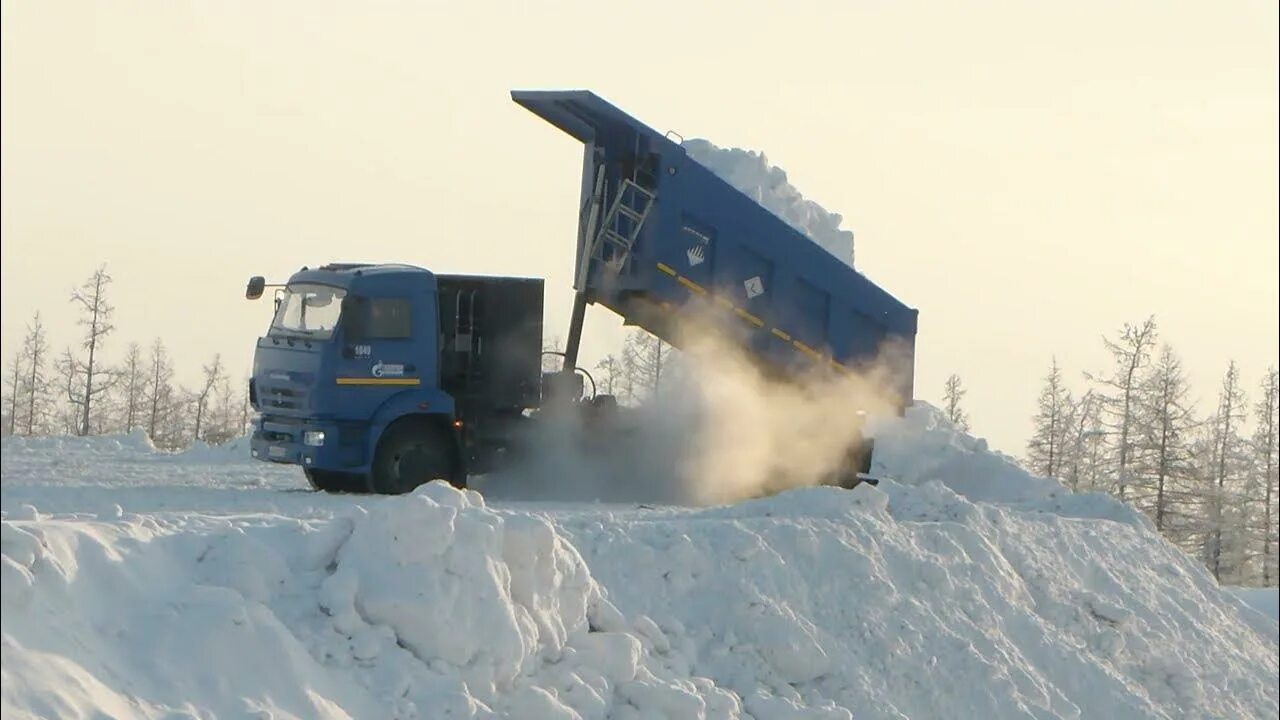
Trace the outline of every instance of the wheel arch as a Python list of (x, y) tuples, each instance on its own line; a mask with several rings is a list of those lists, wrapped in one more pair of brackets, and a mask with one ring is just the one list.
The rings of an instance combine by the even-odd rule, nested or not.
[(378, 451), (386, 439), (403, 428), (415, 425), (421, 425), (428, 431), (438, 436), (449, 450), (451, 457), (452, 469), (454, 482), (465, 485), (467, 470), (461, 439), (453, 424), (453, 413), (416, 411), (403, 413), (376, 427), (378, 431), (371, 445), (371, 459), (377, 456)]
[(374, 410), (370, 417), (366, 432), (368, 433), (365, 456), (367, 467), (372, 464), (378, 447), (382, 439), (395, 423), (407, 418), (436, 416), (444, 418), (443, 423), (450, 424), (456, 416), (454, 399), (449, 395), (435, 388), (430, 388), (398, 393), (388, 398)]

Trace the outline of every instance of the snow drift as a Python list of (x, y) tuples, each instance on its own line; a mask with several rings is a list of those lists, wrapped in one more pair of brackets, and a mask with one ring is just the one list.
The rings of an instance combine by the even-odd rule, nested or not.
[(735, 148), (721, 148), (703, 138), (684, 141), (683, 146), (690, 157), (796, 229), (805, 234), (826, 250), (850, 266), (854, 266), (854, 233), (841, 229), (842, 215), (828, 211), (818, 204), (805, 198), (788, 180), (786, 172), (781, 168), (771, 165), (763, 153)]
[[(335, 497), (279, 490), (302, 482), (280, 468), (197, 455), (154, 462), (128, 443), (6, 440), (3, 447), (3, 710), (5, 717), (207, 717), (834, 718), (973, 717), (1095, 718), (1274, 717), (1277, 712), (1277, 624), (1218, 587), (1204, 569), (1157, 536), (1140, 515), (1102, 495), (1074, 495), (1025, 473), (975, 439), (951, 429), (932, 408), (920, 407), (877, 429), (884, 471), (899, 479), (851, 491), (812, 487), (738, 505), (700, 510), (609, 505), (486, 504), (479, 495), (436, 484), (397, 498)], [(128, 501), (170, 495), (154, 509), (130, 511), (91, 491), (115, 484)], [(262, 487), (221, 490), (222, 472), (270, 469)]]

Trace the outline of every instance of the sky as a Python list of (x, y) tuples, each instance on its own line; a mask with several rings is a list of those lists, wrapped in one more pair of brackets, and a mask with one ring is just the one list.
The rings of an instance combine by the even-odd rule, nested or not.
[[(1078, 389), (1108, 362), (1100, 337), (1152, 314), (1186, 364), (1202, 411), (1210, 409), (1228, 359), (1237, 360), (1251, 389), (1280, 352), (1277, 233), (1277, 7), (1272, 1), (893, 2), (652, 2), (620, 9), (607, 3), (92, 2), (2, 3), (0, 340), (7, 368), (33, 311), (44, 313), (56, 349), (77, 339), (69, 291), (103, 262), (109, 267), (117, 326), (106, 355), (118, 359), (129, 342), (164, 338), (188, 383), (216, 351), (242, 375), (270, 309), (242, 298), (250, 274), (281, 281), (301, 266), (343, 260), (409, 262), (442, 271), (546, 277), (548, 334), (567, 329), (582, 145), (509, 101), (509, 89), (591, 89), (657, 129), (764, 152), (807, 197), (844, 216), (862, 272), (918, 311), (916, 396), (937, 402), (948, 374), (961, 375), (974, 431), (1010, 454), (1023, 452), (1041, 379), (1054, 356)], [(583, 344), (587, 363), (617, 348), (624, 330), (607, 311), (592, 309)]]

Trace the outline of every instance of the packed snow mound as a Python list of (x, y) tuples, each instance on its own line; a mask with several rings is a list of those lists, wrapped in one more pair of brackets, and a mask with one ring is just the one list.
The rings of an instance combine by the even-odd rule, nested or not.
[(1056, 481), (1029, 473), (1012, 458), (989, 448), (987, 441), (957, 429), (939, 409), (925, 402), (916, 401), (901, 418), (882, 419), (869, 431), (875, 438), (873, 474), (887, 476), (902, 484), (915, 485), (938, 482), (971, 501), (1012, 505), (1028, 510), (1050, 512), (1069, 517), (1108, 519), (1156, 531), (1144, 514), (1104, 493), (1073, 493)]
[(210, 444), (204, 441), (197, 441), (187, 448), (178, 453), (183, 461), (202, 463), (235, 463), (251, 460), (250, 448), (251, 436), (245, 435), (217, 444)]
[(112, 459), (124, 457), (151, 456), (158, 452), (144, 430), (136, 430), (130, 433), (87, 436), (25, 436), (11, 435), (0, 439), (0, 451), (7, 457), (34, 455), (42, 458), (52, 454), (87, 459), (96, 456)]
[(120, 503), (123, 487), (140, 490), (160, 485), (166, 488), (166, 492), (141, 496), (147, 505), (172, 506), (175, 497), (172, 485), (224, 489), (271, 486), (305, 488), (307, 484), (296, 468), (254, 461), (248, 452), (248, 438), (238, 438), (213, 447), (200, 441), (188, 449), (175, 452), (157, 449), (142, 430), (127, 434), (80, 437), (6, 437), (0, 440), (0, 467), (6, 498), (20, 496), (29, 492), (41, 498), (41, 505), (47, 504), (52, 487), (77, 488), (75, 494), (57, 494), (78, 505), (75, 510), (87, 509), (84, 503), (93, 497), (109, 506)]
[(840, 214), (829, 212), (815, 202), (806, 199), (788, 180), (786, 172), (781, 168), (770, 165), (766, 156), (762, 153), (736, 148), (722, 148), (704, 139), (689, 139), (682, 144), (690, 157), (802, 233), (835, 256), (852, 267), (854, 263), (854, 233), (840, 228), (843, 219)]
[(202, 518), (181, 526), (127, 513), (116, 522), (40, 518), (3, 522), (4, 714), (26, 711), (63, 717), (88, 716), (99, 710), (128, 716), (167, 717), (171, 714), (315, 718), (418, 717), (602, 718), (655, 713), (662, 717), (740, 718), (739, 700), (707, 679), (690, 675), (688, 662), (668, 663), (669, 645), (660, 627), (644, 616), (623, 617), (592, 578), (581, 557), (548, 520), (531, 515), (502, 516), (486, 508), (479, 495), (436, 482), (407, 497), (365, 499), (366, 508), (317, 524), (277, 518), (264, 529), (255, 521)]
[(1229, 590), (1244, 603), (1251, 608), (1274, 622), (1280, 620), (1280, 588), (1274, 587), (1260, 588), (1234, 587)]
[[(1209, 573), (1116, 504), (1094, 496), (1074, 496), (1028, 475), (921, 406), (876, 430), (887, 477), (878, 488), (806, 488), (730, 506), (702, 509), (582, 504), (488, 504), (478, 494), (435, 483), (403, 497), (326, 496), (269, 486), (189, 487), (186, 479), (254, 467), (173, 459), (146, 464), (121, 447), (118, 460), (85, 446), (29, 454), (3, 463), (2, 608), (3, 716), (367, 718), (869, 718), (942, 717), (1027, 718), (1274, 718), (1279, 710), (1277, 623), (1217, 586)], [(150, 507), (142, 512), (104, 504), (99, 488), (34, 479), (82, 472), (79, 451), (96, 459), (95, 482)]]

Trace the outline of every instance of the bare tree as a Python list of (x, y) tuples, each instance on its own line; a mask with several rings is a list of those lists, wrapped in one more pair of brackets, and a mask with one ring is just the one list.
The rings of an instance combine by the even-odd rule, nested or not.
[(130, 433), (140, 426), (146, 400), (146, 388), (147, 382), (146, 371), (139, 344), (131, 341), (123, 364), (120, 369), (120, 386), (124, 396), (120, 400), (124, 432)]
[(1242, 457), (1242, 439), (1238, 433), (1246, 418), (1245, 412), (1246, 404), (1239, 380), (1239, 371), (1235, 361), (1230, 361), (1219, 394), (1217, 413), (1212, 421), (1213, 460), (1212, 481), (1215, 487), (1211, 490), (1209, 543), (1207, 548), (1208, 564), (1216, 579), (1221, 579), (1227, 564), (1223, 559), (1228, 550), (1224, 546), (1225, 527), (1237, 509), (1231, 501), (1228, 485), (1236, 479)]
[(624, 342), (622, 353), (622, 364), (626, 379), (625, 383), (633, 400), (637, 401), (657, 393), (661, 388), (664, 375), (670, 371), (673, 348), (656, 337), (643, 330), (638, 329), (631, 332)]
[(1046, 477), (1058, 477), (1061, 473), (1062, 450), (1068, 429), (1066, 415), (1071, 402), (1070, 394), (1064, 385), (1061, 372), (1055, 357), (1052, 361), (1050, 370), (1044, 379), (1044, 384), (1037, 402), (1037, 412), (1033, 419), (1034, 427), (1032, 439), (1028, 444), (1027, 459), (1034, 471)]
[(599, 374), (600, 392), (610, 395), (617, 396), (624, 386), (624, 370), (623, 363), (614, 354), (609, 354), (598, 363), (595, 368)]
[(561, 371), (564, 362), (563, 353), (564, 348), (561, 340), (557, 335), (550, 338), (543, 338), (542, 345), (541, 367), (543, 373), (553, 373)]
[(33, 435), (43, 426), (44, 417), (48, 410), (48, 379), (46, 375), (46, 358), (48, 348), (45, 331), (40, 314), (37, 310), (28, 326), (22, 350), (27, 366), (23, 391), (25, 406), (22, 414), (25, 435)]
[(147, 432), (153, 442), (159, 444), (159, 431), (162, 425), (169, 417), (172, 403), (173, 389), (171, 383), (173, 375), (173, 369), (162, 341), (158, 337), (152, 344), (147, 374), (145, 392), (145, 401), (147, 405)]
[(1189, 443), (1196, 424), (1188, 398), (1189, 388), (1179, 357), (1167, 343), (1163, 348), (1149, 376), (1144, 379), (1141, 390), (1141, 399), (1145, 421), (1140, 430), (1139, 445), (1149, 459), (1148, 463), (1154, 495), (1151, 513), (1158, 531), (1165, 532), (1172, 505), (1183, 498), (1174, 497), (1172, 482), (1191, 477), (1193, 458)]
[(23, 352), (19, 352), (11, 363), (6, 390), (8, 394), (8, 404), (5, 428), (5, 434), (12, 436), (15, 432), (19, 398), (22, 390), (22, 379), (25, 375), (22, 363), (24, 358)]
[(212, 362), (203, 367), (204, 378), (201, 388), (195, 395), (196, 412), (194, 430), (194, 440), (207, 439), (202, 434), (202, 424), (213, 392), (223, 377), (223, 369), (220, 354), (215, 354)]
[(1110, 418), (1110, 425), (1116, 444), (1116, 486), (1118, 499), (1124, 500), (1130, 480), (1130, 466), (1135, 444), (1134, 431), (1136, 420), (1138, 387), (1142, 370), (1146, 365), (1157, 337), (1156, 319), (1152, 315), (1139, 325), (1124, 324), (1119, 340), (1114, 341), (1104, 337), (1104, 344), (1115, 360), (1111, 374), (1104, 378), (1090, 377), (1110, 389), (1111, 393), (1103, 395), (1104, 405)]
[(86, 329), (82, 347), (87, 353), (87, 359), (83, 361), (75, 360), (77, 374), (83, 375), (83, 387), (76, 392), (69, 391), (69, 397), (74, 398), (82, 411), (78, 432), (82, 436), (90, 433), (92, 405), (95, 399), (110, 388), (111, 380), (103, 381), (109, 374), (102, 371), (98, 354), (105, 339), (114, 329), (111, 319), (114, 309), (108, 302), (106, 294), (111, 278), (103, 264), (80, 287), (71, 293), (71, 302), (79, 306), (83, 317), (77, 323)]
[(240, 406), (240, 418), (237, 436), (247, 433), (249, 429), (251, 407), (250, 396), (250, 379), (247, 375), (241, 384), (242, 392)]
[(963, 388), (961, 378), (956, 374), (952, 374), (947, 379), (944, 386), (944, 412), (947, 418), (957, 429), (967, 432), (970, 428), (967, 414), (961, 406), (961, 400), (967, 393), (967, 389)]
[(1098, 397), (1090, 389), (1077, 401), (1068, 403), (1064, 417), (1066, 433), (1062, 451), (1063, 460), (1060, 464), (1065, 479), (1073, 491), (1078, 491), (1083, 487), (1090, 490), (1096, 486), (1102, 463), (1102, 448), (1105, 434), (1101, 427)]
[(1260, 539), (1261, 577), (1263, 585), (1270, 586), (1277, 581), (1278, 538), (1277, 529), (1277, 495), (1280, 487), (1280, 437), (1280, 381), (1276, 368), (1271, 366), (1260, 384), (1262, 395), (1255, 407), (1256, 427), (1253, 439), (1254, 473), (1262, 490), (1262, 521), (1259, 529)]
[(236, 422), (241, 414), (237, 396), (233, 392), (229, 377), (224, 372), (218, 379), (208, 406), (208, 428), (205, 433), (205, 440), (211, 444), (219, 444), (224, 443), (242, 433), (244, 429), (236, 430)]
[(71, 348), (67, 347), (58, 358), (55, 364), (64, 401), (58, 414), (57, 421), (61, 427), (60, 432), (70, 435), (79, 434), (82, 426), (83, 398), (80, 394), (82, 386), (80, 379), (80, 365)]

